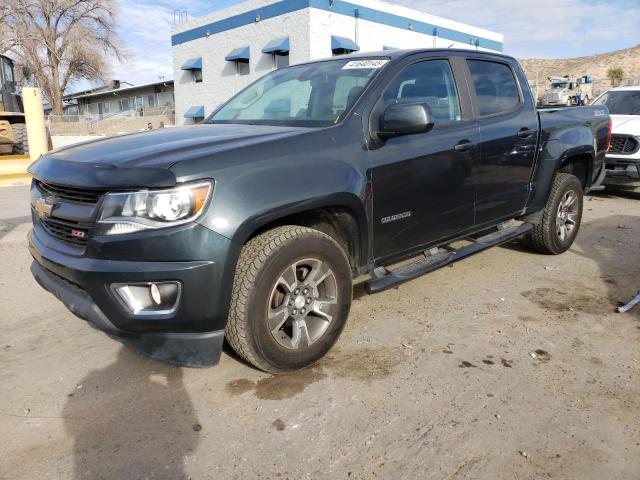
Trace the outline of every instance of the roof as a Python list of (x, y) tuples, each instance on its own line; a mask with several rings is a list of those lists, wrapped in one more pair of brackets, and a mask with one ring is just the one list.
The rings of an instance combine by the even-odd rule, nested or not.
[(102, 90), (95, 92), (86, 94), (82, 94), (82, 92), (78, 95), (74, 94), (70, 94), (68, 98), (87, 98), (112, 94), (115, 95), (125, 92), (129, 92), (137, 89), (141, 89), (154, 86), (164, 85), (169, 86), (173, 86), (174, 82), (173, 80), (164, 80), (166, 81), (152, 82), (154, 83), (143, 84), (125, 87), (117, 89), (107, 90)]
[(609, 91), (640, 91), (640, 85), (636, 85), (634, 86), (626, 86), (614, 87), (608, 90)]
[(473, 49), (468, 49), (425, 48), (421, 49), (391, 49), (383, 51), (365, 52), (359, 52), (313, 60), (292, 65), (293, 66), (315, 63), (325, 61), (351, 59), (382, 58), (387, 58), (394, 60), (421, 53), (430, 53), (434, 55), (447, 55), (452, 53), (473, 54), (480, 54), (489, 57), (506, 59), (517, 62), (514, 57), (497, 52), (487, 51), (480, 51)]

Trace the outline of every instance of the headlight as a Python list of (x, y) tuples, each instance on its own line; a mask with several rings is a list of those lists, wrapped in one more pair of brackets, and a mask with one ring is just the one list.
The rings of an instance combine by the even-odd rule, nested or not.
[(98, 233), (107, 235), (129, 233), (147, 229), (154, 229), (178, 225), (192, 221), (201, 214), (209, 198), (212, 188), (212, 181), (184, 184), (174, 189), (142, 191), (121, 193), (109, 193), (105, 195), (98, 220), (100, 227)]

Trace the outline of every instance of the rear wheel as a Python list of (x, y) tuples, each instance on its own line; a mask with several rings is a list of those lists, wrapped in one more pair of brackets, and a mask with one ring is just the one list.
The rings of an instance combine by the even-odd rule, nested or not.
[(15, 123), (11, 125), (14, 137), (13, 153), (20, 155), (25, 155), (29, 153), (28, 139), (26, 125), (22, 123)]
[(241, 252), (235, 276), (228, 322), (225, 333), (228, 342), (239, 355), (258, 368), (271, 373), (281, 373), (305, 367), (316, 362), (333, 346), (345, 325), (352, 298), (351, 270), (345, 253), (334, 239), (318, 231), (300, 226), (284, 226), (270, 230), (250, 240)]
[(543, 253), (556, 255), (564, 252), (570, 248), (576, 237), (580, 227), (583, 208), (583, 191), (581, 182), (576, 176), (566, 173), (557, 173), (554, 179), (551, 191), (544, 209), (542, 221), (534, 226), (533, 230), (525, 236), (525, 242), (533, 249)]

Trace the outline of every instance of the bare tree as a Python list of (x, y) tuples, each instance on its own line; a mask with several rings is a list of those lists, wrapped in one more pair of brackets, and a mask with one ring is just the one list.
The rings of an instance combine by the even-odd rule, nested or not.
[(13, 35), (11, 35), (11, 31), (9, 25), (9, 20), (10, 14), (13, 10), (12, 8), (13, 0), (7, 0), (6, 3), (0, 4), (0, 54), (2, 54), (8, 50), (13, 46)]
[(95, 80), (104, 79), (108, 71), (108, 59), (109, 55), (120, 56), (114, 27), (115, 3), (111, 0), (8, 0), (11, 4), (5, 19), (13, 45), (12, 49), (19, 61), (29, 71), (35, 84), (42, 89), (45, 96), (50, 102), (54, 114), (62, 114), (64, 93), (70, 81), (82, 79)]

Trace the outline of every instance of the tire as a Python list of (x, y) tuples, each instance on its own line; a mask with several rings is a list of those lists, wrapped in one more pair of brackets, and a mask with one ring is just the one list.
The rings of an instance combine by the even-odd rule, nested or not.
[(28, 140), (26, 125), (22, 123), (15, 123), (11, 125), (14, 136), (14, 140), (13, 153), (20, 155), (25, 155), (29, 153)]
[[(566, 173), (557, 173), (554, 179), (552, 187), (544, 209), (541, 223), (535, 224), (533, 230), (525, 236), (524, 240), (532, 249), (542, 253), (554, 255), (561, 254), (570, 248), (576, 237), (580, 227), (583, 209), (583, 191), (581, 182), (576, 176)], [(564, 224), (564, 232), (560, 225)], [(572, 197), (574, 202), (569, 203)], [(563, 205), (561, 210), (561, 201)]]
[[(284, 373), (311, 365), (327, 353), (337, 340), (346, 323), (352, 299), (352, 279), (350, 266), (344, 251), (330, 236), (313, 229), (297, 226), (281, 226), (265, 232), (250, 240), (242, 249), (235, 273), (228, 321), (224, 335), (235, 352), (252, 365), (269, 373)], [(315, 284), (310, 277), (320, 281)]]

